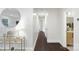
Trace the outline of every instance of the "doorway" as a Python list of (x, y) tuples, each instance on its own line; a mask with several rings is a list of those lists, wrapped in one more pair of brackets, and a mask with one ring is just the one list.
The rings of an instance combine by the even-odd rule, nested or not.
[(39, 29), (39, 30), (44, 32), (47, 37), (47, 19), (48, 13), (40, 13), (39, 12), (38, 17)]
[(73, 49), (73, 43), (74, 39), (73, 41), (74, 37), (74, 35), (73, 37), (74, 33), (73, 30), (74, 32), (73, 26), (74, 28), (73, 24), (74, 26), (74, 18), (72, 17), (66, 17), (66, 29), (67, 27), (66, 32), (66, 44), (68, 49), (72, 51)]
[(33, 13), (33, 35), (34, 33), (33, 38), (33, 43), (35, 48), (35, 44), (38, 36), (39, 31), (43, 31), (45, 34), (47, 38), (47, 25), (46, 27), (47, 23), (47, 19), (48, 13)]

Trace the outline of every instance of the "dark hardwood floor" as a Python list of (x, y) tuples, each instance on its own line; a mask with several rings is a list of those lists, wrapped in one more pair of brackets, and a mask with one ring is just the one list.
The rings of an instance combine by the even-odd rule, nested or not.
[(40, 31), (38, 35), (37, 41), (35, 46), (34, 51), (70, 51), (68, 49), (62, 46), (59, 42), (55, 43), (49, 43), (48, 44), (47, 39), (43, 31)]
[(59, 43), (48, 43), (48, 48), (49, 50), (47, 51), (70, 51), (68, 49), (64, 47)]

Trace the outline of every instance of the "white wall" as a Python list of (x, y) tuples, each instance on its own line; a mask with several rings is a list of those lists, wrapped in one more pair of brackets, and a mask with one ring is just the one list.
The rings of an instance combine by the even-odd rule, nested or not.
[(75, 9), (77, 8), (73, 9), (74, 15), (74, 50), (78, 50), (79, 52), (79, 21), (77, 21), (77, 18), (79, 18), (79, 8)]
[[(2, 23), (0, 19), (0, 33), (2, 35), (3, 33), (6, 33), (7, 31), (12, 30), (12, 31), (16, 31), (17, 32), (17, 31), (20, 31), (20, 30), (23, 31), (25, 33), (25, 39), (26, 39), (26, 48), (27, 50), (31, 50), (33, 46), (33, 17), (32, 17), (32, 14), (33, 14), (33, 9), (32, 8), (18, 8), (19, 11), (20, 11), (20, 14), (21, 14), (21, 19), (18, 25), (16, 27), (13, 28), (8, 28), (2, 25)], [(3, 9), (0, 9), (0, 14)], [(18, 30), (16, 31), (16, 30)], [(5, 29), (6, 29), (6, 30)], [(22, 30), (21, 30), (22, 29)], [(2, 33), (2, 34), (1, 33)]]
[(32, 16), (33, 12), (33, 9), (31, 8), (23, 8), (25, 9), (21, 8), (19, 10), (21, 13), (21, 20), (17, 27), (17, 29), (20, 28), (24, 28), (25, 31), (24, 31), (26, 35), (26, 47), (28, 50), (32, 49), (33, 45), (33, 14)]
[(59, 8), (58, 11), (58, 25), (59, 23), (58, 30), (58, 36), (61, 43), (65, 48), (66, 46), (66, 19), (65, 10), (61, 8)]
[(33, 50), (35, 47), (37, 38), (38, 38), (39, 29), (39, 25), (38, 16), (37, 15), (33, 15)]
[(48, 28), (47, 32), (48, 38), (48, 42), (60, 42), (61, 38), (60, 40), (59, 36), (60, 38), (59, 33), (59, 28), (60, 30), (59, 25), (58, 12), (58, 10), (56, 9), (49, 9), (48, 12), (47, 25), (47, 30)]

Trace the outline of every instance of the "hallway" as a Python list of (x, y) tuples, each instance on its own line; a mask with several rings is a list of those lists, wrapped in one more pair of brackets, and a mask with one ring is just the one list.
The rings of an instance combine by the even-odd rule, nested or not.
[(34, 50), (35, 51), (70, 51), (68, 49), (62, 46), (59, 42), (55, 43), (51, 42), (53, 43), (48, 43), (47, 41), (47, 37), (46, 37), (44, 32), (42, 31), (40, 31), (38, 35), (38, 36)]

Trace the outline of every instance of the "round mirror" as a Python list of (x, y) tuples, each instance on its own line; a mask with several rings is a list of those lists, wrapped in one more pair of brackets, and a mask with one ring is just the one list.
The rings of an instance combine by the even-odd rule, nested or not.
[(1, 17), (3, 25), (7, 27), (15, 27), (19, 22), (21, 15), (20, 17), (20, 13), (17, 9), (13, 8), (7, 8), (3, 10), (1, 14), (2, 19)]

